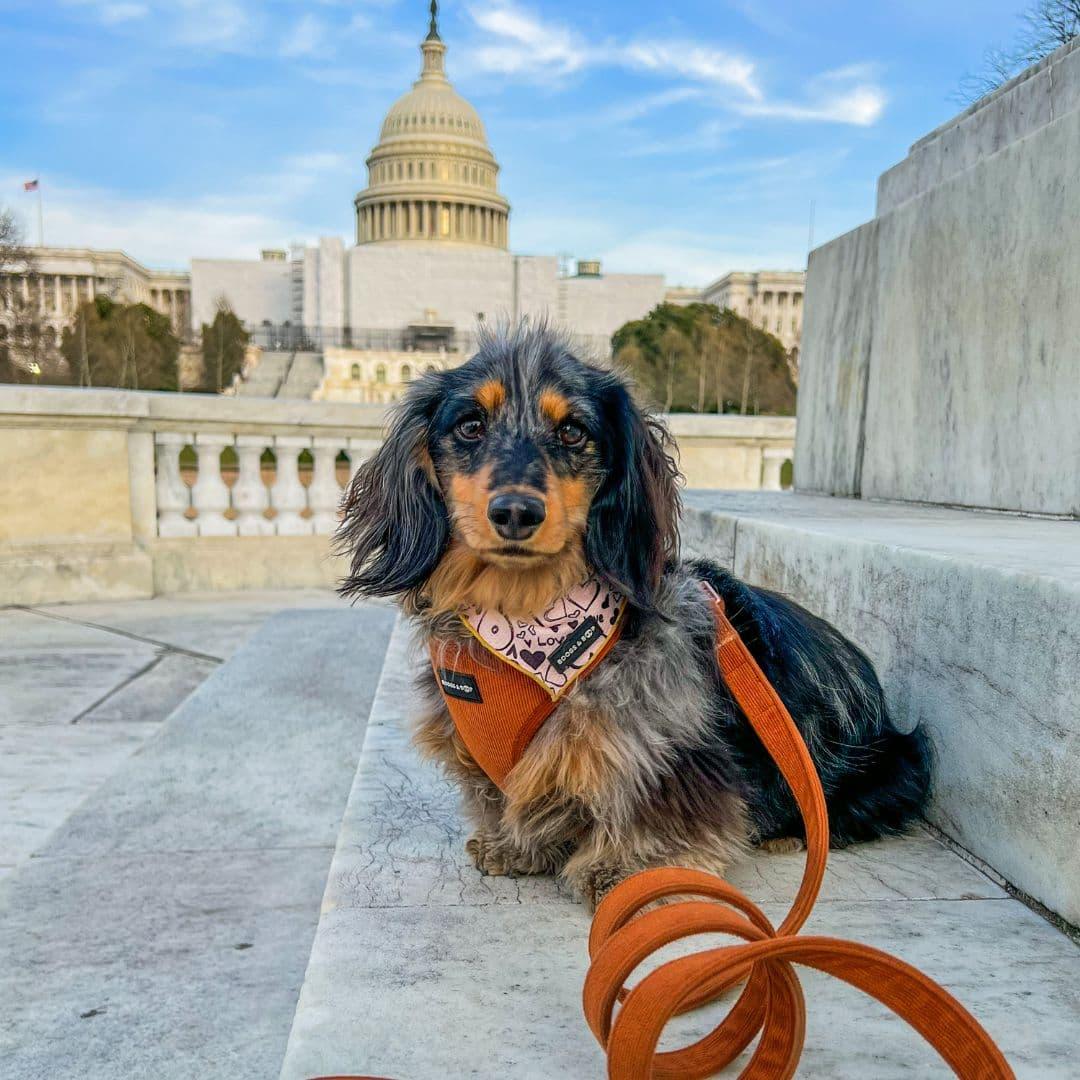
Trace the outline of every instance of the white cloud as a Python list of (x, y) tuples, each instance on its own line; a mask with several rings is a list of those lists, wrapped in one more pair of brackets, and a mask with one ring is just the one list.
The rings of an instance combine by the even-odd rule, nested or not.
[(705, 84), (728, 85), (756, 99), (760, 94), (753, 82), (753, 63), (715, 47), (707, 47), (679, 40), (641, 40), (624, 45), (611, 42), (590, 43), (580, 34), (564, 26), (544, 21), (508, 0), (500, 0), (494, 6), (470, 7), (469, 13), (477, 27), (495, 39), (476, 48), (471, 55), (472, 66), (492, 73), (524, 76), (540, 81), (556, 76), (570, 75), (590, 66), (617, 66), (633, 70), (672, 74)]
[(823, 73), (805, 84), (805, 100), (772, 100), (757, 82), (755, 61), (715, 44), (671, 38), (639, 39), (628, 43), (588, 41), (582, 34), (564, 25), (546, 21), (510, 0), (499, 0), (493, 5), (474, 5), (468, 10), (475, 26), (489, 38), (473, 48), (468, 63), (473, 70), (516, 77), (542, 83), (572, 75), (592, 67), (612, 66), (692, 83), (706, 93), (711, 88), (733, 92), (731, 97), (711, 100), (710, 104), (731, 109), (739, 115), (869, 126), (881, 118), (887, 98), (875, 80), (876, 66), (860, 62)]
[(845, 92), (821, 99), (812, 103), (780, 102), (762, 102), (748, 103), (735, 107), (742, 115), (805, 121), (829, 122), (860, 126), (871, 126), (882, 116), (887, 99), (883, 91), (876, 86), (862, 85)]
[(280, 54), (285, 57), (315, 57), (324, 55), (327, 51), (326, 42), (326, 28), (323, 22), (309, 12), (296, 21), (287, 31), (281, 43)]
[(620, 151), (622, 157), (643, 157), (712, 151), (718, 150), (728, 143), (727, 136), (736, 128), (736, 124), (720, 120), (710, 120), (689, 131), (659, 139), (638, 138), (625, 144)]
[(149, 12), (147, 5), (143, 3), (103, 3), (99, 9), (101, 20), (108, 25), (144, 18)]
[(663, 74), (672, 74), (709, 84), (724, 85), (740, 90), (753, 100), (761, 99), (761, 92), (753, 80), (754, 65), (749, 61), (714, 48), (698, 46), (688, 42), (673, 41), (639, 41), (623, 48), (618, 52), (626, 66)]
[(614, 272), (640, 272), (663, 273), (669, 285), (681, 284), (702, 286), (733, 269), (751, 269), (757, 267), (802, 267), (805, 263), (805, 253), (782, 247), (766, 249), (755, 240), (752, 248), (733, 243), (730, 237), (704, 235), (673, 229), (650, 231), (628, 237), (600, 253), (605, 269)]
[[(108, 190), (90, 188), (67, 177), (43, 177), (45, 239), (50, 245), (123, 250), (148, 266), (187, 267), (192, 257), (254, 257), (267, 245), (285, 245), (295, 241), (309, 242), (328, 232), (326, 225), (297, 216), (296, 207), (321, 207), (321, 201), (311, 198), (334, 173), (347, 172), (353, 165), (345, 155), (318, 151), (282, 159), (274, 173), (235, 179), (226, 194), (206, 192), (175, 196), (130, 195)], [(0, 190), (19, 191), (26, 174), (0, 175)], [(36, 206), (16, 206), (26, 219), (27, 235), (36, 236)]]
[(578, 71), (594, 59), (595, 51), (578, 35), (556, 25), (542, 23), (539, 19), (508, 3), (498, 3), (492, 6), (470, 8), (468, 12), (477, 26), (499, 40), (494, 43), (481, 46), (472, 53), (473, 64), (482, 70), (502, 74), (531, 74), (541, 77), (546, 74), (568, 75)]

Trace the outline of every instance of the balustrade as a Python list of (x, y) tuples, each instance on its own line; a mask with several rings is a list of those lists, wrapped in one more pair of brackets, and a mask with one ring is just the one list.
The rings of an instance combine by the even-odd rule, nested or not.
[[(338, 457), (343, 453), (348, 457), (348, 479), (354, 475), (362, 460), (378, 449), (378, 440), (338, 437), (289, 435), (267, 436), (245, 434), (155, 432), (158, 535), (163, 538), (203, 536), (297, 536), (332, 533), (337, 527), (343, 486), (339, 478)], [(192, 484), (185, 481), (180, 457), (187, 448), (195, 450), (198, 471)], [(230, 486), (222, 472), (222, 454), (228, 447), (235, 451), (238, 466), (234, 481)], [(277, 461), (272, 471), (263, 469), (263, 455), (269, 450)], [(300, 458), (305, 452), (313, 457), (312, 468), (301, 470)]]
[(762, 452), (762, 467), (761, 490), (778, 491), (783, 490), (782, 477), (783, 464), (792, 460), (792, 452), (790, 448), (778, 447), (765, 447)]

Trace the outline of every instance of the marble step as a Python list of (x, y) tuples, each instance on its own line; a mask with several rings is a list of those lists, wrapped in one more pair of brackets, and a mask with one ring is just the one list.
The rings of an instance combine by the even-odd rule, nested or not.
[(288, 611), (271, 617), (227, 663), (213, 672), (131, 759), (84, 803), (37, 854), (0, 884), (0, 1080), (78, 1076), (82, 1080), (118, 1080), (136, 1077), (264, 1080), (280, 1067), (331, 858), (393, 618), (390, 608), (375, 605), (348, 610)]
[(785, 593), (838, 626), (867, 652), (878, 670), (892, 714), (901, 727), (924, 723), (936, 747), (935, 792), (929, 815), (936, 825), (1008, 880), (1072, 924), (1080, 925), (1080, 679), (1080, 521), (787, 493), (688, 492), (683, 525), (684, 547), (720, 559), (743, 579)]
[[(280, 1080), (346, 1073), (424, 1080), (433, 1077), (513, 1077), (517, 1080), (597, 1080), (605, 1074), (604, 1059), (583, 1020), (580, 1003), (589, 919), (583, 908), (550, 877), (483, 878), (463, 852), (464, 830), (454, 789), (412, 753), (406, 732), (412, 673), (424, 658), (412, 655), (406, 629), (400, 625), (392, 636), (327, 883), (323, 905), (287, 1048)], [(1080, 1014), (1075, 983), (1077, 947), (1067, 938), (925, 831), (907, 837), (855, 847), (832, 856), (822, 895), (806, 931), (849, 937), (882, 947), (919, 966), (958, 995), (997, 1039), (1020, 1077), (1065, 1080), (1080, 1075)], [(952, 1075), (930, 1049), (875, 1002), (821, 975), (803, 972), (809, 1008), (806, 1052), (798, 1075), (831, 1080), (895, 1080)], [(729, 876), (780, 922), (802, 875), (802, 855), (756, 855)], [(672, 1037), (684, 1043), (705, 1030), (707, 1017), (691, 1016), (679, 1020)]]
[(240, 396), (275, 397), (288, 371), (292, 355), (291, 351), (263, 351), (257, 366), (248, 378), (240, 383), (236, 392)]
[(284, 398), (309, 400), (312, 394), (322, 381), (324, 371), (322, 354), (313, 352), (297, 352), (289, 369), (288, 374), (277, 395)]

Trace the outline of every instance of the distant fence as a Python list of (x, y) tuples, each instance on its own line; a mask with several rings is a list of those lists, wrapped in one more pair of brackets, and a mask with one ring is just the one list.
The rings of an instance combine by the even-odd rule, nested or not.
[[(298, 324), (265, 322), (247, 326), (253, 344), (267, 350), (280, 351), (322, 351), (330, 347), (350, 348), (367, 351), (445, 352), (467, 356), (476, 350), (479, 339), (477, 334), (450, 327), (418, 325), (400, 329), (309, 326)], [(571, 348), (584, 357), (606, 360), (611, 354), (610, 337), (603, 335), (568, 335)]]

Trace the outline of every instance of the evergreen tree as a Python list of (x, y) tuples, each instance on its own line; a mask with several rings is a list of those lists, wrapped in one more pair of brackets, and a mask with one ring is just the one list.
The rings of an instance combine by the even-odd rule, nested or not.
[(730, 310), (703, 303), (680, 305), (662, 303), (642, 319), (628, 322), (613, 335), (612, 348), (617, 363), (627, 369), (654, 405), (667, 411), (762, 413), (789, 415), (795, 412), (796, 390), (786, 352), (780, 340)]
[(235, 376), (242, 374), (246, 350), (250, 336), (223, 296), (218, 301), (215, 316), (211, 324), (202, 324), (201, 332), (203, 363), (203, 376), (200, 388), (208, 392), (220, 393), (232, 386)]

